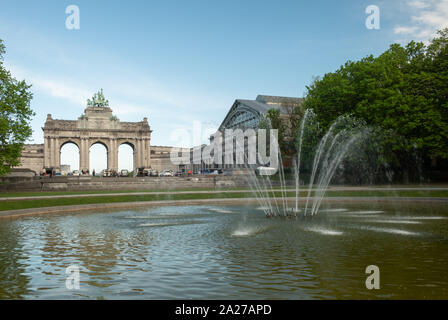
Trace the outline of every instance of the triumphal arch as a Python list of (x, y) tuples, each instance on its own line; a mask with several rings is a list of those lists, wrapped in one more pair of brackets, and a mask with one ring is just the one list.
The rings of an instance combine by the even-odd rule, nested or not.
[(45, 124), (43, 128), (44, 136), (43, 164), (45, 168), (54, 168), (57, 172), (61, 168), (60, 158), (61, 148), (68, 143), (73, 143), (78, 146), (80, 159), (79, 163), (80, 169), (90, 173), (89, 158), (90, 147), (94, 144), (99, 143), (105, 146), (107, 150), (107, 168), (118, 171), (118, 149), (120, 145), (127, 144), (132, 147), (134, 160), (134, 170), (137, 168), (150, 168), (151, 164), (150, 149), (150, 143), (151, 131), (146, 117), (140, 122), (121, 122), (114, 114), (101, 90), (93, 96), (92, 100), (88, 99), (87, 107), (82, 115), (76, 120), (59, 120), (53, 119), (51, 114), (48, 114)]

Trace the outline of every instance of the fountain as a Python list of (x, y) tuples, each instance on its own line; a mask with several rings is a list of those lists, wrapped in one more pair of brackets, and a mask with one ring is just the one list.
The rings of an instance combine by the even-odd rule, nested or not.
[(362, 122), (350, 116), (344, 115), (337, 118), (332, 124), (314, 148), (314, 154), (312, 162), (311, 173), (307, 191), (307, 196), (302, 200), (299, 195), (300, 187), (300, 170), (302, 163), (302, 150), (306, 139), (307, 147), (310, 150), (309, 136), (312, 134), (314, 139), (316, 131), (319, 127), (315, 114), (312, 109), (307, 109), (302, 117), (297, 134), (296, 144), (297, 148), (297, 154), (293, 162), (294, 172), (295, 194), (294, 200), (295, 206), (290, 208), (287, 203), (291, 200), (288, 196), (289, 189), (286, 182), (281, 152), (279, 152), (279, 159), (278, 176), (279, 188), (274, 188), (272, 179), (270, 175), (262, 176), (257, 174), (254, 169), (246, 166), (248, 173), (248, 183), (255, 192), (258, 202), (268, 218), (277, 217), (296, 218), (301, 211), (299, 207), (299, 202), (304, 201), (303, 217), (312, 217), (317, 213), (330, 183), (336, 171), (348, 153), (353, 152), (354, 146), (367, 136), (371, 130)]

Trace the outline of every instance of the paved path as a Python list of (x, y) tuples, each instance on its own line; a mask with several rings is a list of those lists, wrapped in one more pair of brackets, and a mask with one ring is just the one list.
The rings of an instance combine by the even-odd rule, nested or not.
[[(94, 197), (127, 196), (150, 195), (162, 195), (185, 194), (208, 194), (231, 193), (254, 193), (257, 191), (248, 189), (232, 190), (225, 189), (223, 190), (204, 190), (178, 191), (174, 190), (170, 191), (152, 191), (138, 192), (102, 193), (81, 194), (59, 195), (37, 195), (31, 196), (9, 197), (0, 197), (0, 201), (28, 200), (37, 199), (47, 199), (70, 198)], [(336, 186), (334, 187), (329, 187), (326, 191), (448, 191), (448, 187), (379, 187), (364, 187)], [(301, 186), (300, 192), (308, 191), (308, 187)], [(287, 192), (294, 192), (295, 188), (288, 188)], [(279, 189), (274, 187), (274, 191), (282, 191)], [(318, 189), (311, 189), (314, 191)]]
[[(81, 205), (57, 206), (14, 210), (0, 211), (0, 220), (3, 218), (14, 218), (32, 215), (45, 214), (51, 214), (69, 212), (89, 211), (100, 212), (113, 209), (122, 209), (142, 207), (161, 206), (174, 206), (197, 205), (214, 205), (249, 204), (259, 203), (257, 198), (227, 198), (225, 199), (207, 199), (185, 200), (148, 201), (112, 203), (105, 203)], [(420, 197), (328, 197), (323, 199), (324, 202), (350, 202), (354, 203), (359, 202), (405, 202), (426, 203), (424, 202), (448, 203), (448, 198)], [(291, 203), (295, 201), (295, 198), (291, 197), (286, 200)]]

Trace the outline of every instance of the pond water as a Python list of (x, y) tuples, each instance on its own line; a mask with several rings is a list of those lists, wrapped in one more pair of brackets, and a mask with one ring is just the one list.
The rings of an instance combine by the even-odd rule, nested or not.
[[(0, 299), (83, 299), (346, 299), (448, 299), (448, 205), (440, 203), (337, 203), (325, 204), (312, 220), (267, 219), (261, 209), (256, 206), (170, 206), (128, 210), (33, 216), (0, 221)], [(380, 290), (367, 290), (365, 283), (368, 274), (364, 272), (368, 265), (377, 265), (380, 271)], [(79, 266), (80, 290), (66, 288), (66, 268), (72, 265)]]

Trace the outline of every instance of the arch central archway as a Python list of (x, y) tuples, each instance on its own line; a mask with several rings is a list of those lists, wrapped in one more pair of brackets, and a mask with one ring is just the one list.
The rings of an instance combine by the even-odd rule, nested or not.
[(106, 143), (100, 141), (96, 141), (91, 144), (89, 150), (89, 173), (93, 175), (93, 171), (96, 174), (100, 173), (103, 170), (109, 169), (109, 149)]

